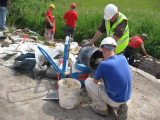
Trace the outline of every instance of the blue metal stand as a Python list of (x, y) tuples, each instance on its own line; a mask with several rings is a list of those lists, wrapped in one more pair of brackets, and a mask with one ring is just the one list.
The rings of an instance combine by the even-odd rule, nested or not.
[(58, 67), (54, 62), (47, 52), (42, 48), (39, 46), (38, 47), (38, 48), (45, 57), (53, 67), (56, 71), (57, 73), (61, 73), (61, 74), (65, 79), (66, 77), (64, 74)]

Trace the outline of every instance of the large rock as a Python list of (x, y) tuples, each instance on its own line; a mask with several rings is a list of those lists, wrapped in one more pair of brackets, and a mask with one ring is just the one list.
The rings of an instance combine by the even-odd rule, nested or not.
[(1, 47), (9, 47), (9, 43), (7, 42), (3, 42), (1, 45)]
[(7, 38), (7, 39), (4, 40), (4, 42), (8, 42), (6, 43), (12, 44), (12, 40), (11, 40)]

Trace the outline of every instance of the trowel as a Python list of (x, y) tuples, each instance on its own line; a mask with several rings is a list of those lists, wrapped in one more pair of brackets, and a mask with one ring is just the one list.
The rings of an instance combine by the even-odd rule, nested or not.
[(57, 91), (56, 93), (51, 93), (46, 95), (41, 99), (44, 100), (59, 100), (59, 95)]

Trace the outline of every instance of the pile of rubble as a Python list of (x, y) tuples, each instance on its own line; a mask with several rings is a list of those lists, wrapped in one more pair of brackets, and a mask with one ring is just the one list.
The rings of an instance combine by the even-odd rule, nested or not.
[[(0, 32), (0, 64), (2, 64), (6, 66), (9, 66), (23, 70), (28, 70), (32, 71), (35, 79), (40, 79), (44, 77), (51, 78), (57, 78), (58, 76), (55, 70), (54, 69), (45, 58), (42, 53), (41, 53), (37, 47), (38, 46), (42, 47), (51, 57), (54, 62), (60, 67), (61, 63), (62, 62), (58, 59), (62, 56), (63, 56), (64, 50), (64, 40), (60, 40), (55, 42), (49, 41), (44, 42), (40, 40), (39, 39), (40, 35), (33, 31), (26, 29), (16, 29), (12, 30), (9, 30), (12, 32), (6, 31)], [(69, 56), (73, 63), (75, 63), (76, 59), (78, 56), (78, 52), (80, 48), (76, 42), (71, 42), (70, 45), (70, 51)]]

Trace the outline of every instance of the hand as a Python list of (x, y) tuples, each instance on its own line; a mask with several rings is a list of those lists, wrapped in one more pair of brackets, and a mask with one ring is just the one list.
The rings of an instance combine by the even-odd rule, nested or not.
[(51, 26), (53, 27), (53, 24), (51, 22), (50, 25)]
[(147, 54), (146, 56), (147, 60), (152, 59), (153, 59), (153, 57)]

